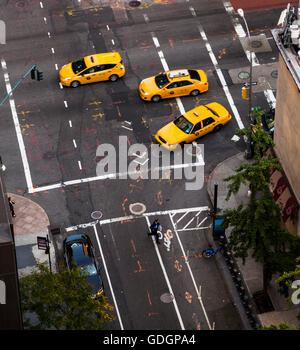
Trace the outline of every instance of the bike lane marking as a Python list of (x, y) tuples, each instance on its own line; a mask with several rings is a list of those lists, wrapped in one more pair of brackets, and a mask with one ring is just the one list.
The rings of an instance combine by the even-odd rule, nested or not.
[[(170, 293), (173, 297), (172, 303), (173, 303), (175, 310), (177, 314), (178, 319), (182, 330), (186, 330), (185, 329), (180, 312), (177, 304), (176, 299), (169, 280), (165, 267), (162, 260), (161, 255), (159, 251), (158, 247), (153, 236), (151, 236), (155, 249), (159, 262), (168, 287)], [(150, 227), (151, 224), (149, 219), (147, 215), (145, 218), (147, 222), (148, 227)]]
[(171, 222), (181, 250), (184, 257), (185, 257), (185, 261), (191, 278), (201, 307), (205, 317), (205, 318), (210, 331), (211, 330), (214, 328), (211, 325), (207, 314), (203, 303), (200, 291), (197, 286), (195, 279), (188, 260), (187, 257), (187, 255), (184, 249), (178, 233), (172, 216), (169, 213), (169, 218)]
[(105, 271), (108, 281), (110, 289), (114, 303), (117, 314), (119, 321), (121, 329), (122, 330), (124, 330), (124, 328), (119, 310), (118, 306), (113, 289), (113, 288), (108, 271), (105, 259), (102, 248), (99, 238), (97, 229), (96, 228), (96, 224), (94, 224), (93, 227), (99, 250), (101, 255), (102, 260)]

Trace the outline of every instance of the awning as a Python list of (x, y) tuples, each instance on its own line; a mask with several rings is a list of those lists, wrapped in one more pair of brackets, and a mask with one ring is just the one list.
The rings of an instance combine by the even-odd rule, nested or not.
[(283, 175), (279, 170), (275, 169), (271, 169), (270, 183), (269, 187), (272, 194), (275, 202), (280, 206), (283, 221), (286, 222), (289, 217), (292, 213), (297, 207), (297, 203), (289, 189), (286, 181)]

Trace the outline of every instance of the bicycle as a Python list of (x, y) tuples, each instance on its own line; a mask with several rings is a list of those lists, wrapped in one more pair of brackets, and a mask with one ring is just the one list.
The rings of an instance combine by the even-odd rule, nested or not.
[(223, 245), (219, 245), (219, 246), (215, 251), (213, 248), (209, 248), (204, 250), (203, 249), (202, 256), (206, 258), (210, 258), (212, 256), (216, 255), (223, 247)]

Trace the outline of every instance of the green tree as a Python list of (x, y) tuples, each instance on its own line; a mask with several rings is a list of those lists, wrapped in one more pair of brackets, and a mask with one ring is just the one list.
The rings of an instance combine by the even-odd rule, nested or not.
[(249, 204), (245, 207), (241, 205), (237, 208), (233, 210), (226, 210), (224, 214), (224, 227), (232, 227), (229, 243), (229, 246), (235, 256), (243, 259), (243, 264), (248, 256), (249, 249), (252, 249), (252, 256), (257, 261), (263, 263), (263, 284), (265, 292), (267, 288), (267, 283), (271, 278), (274, 273), (292, 270), (295, 266), (295, 257), (299, 254), (300, 244), (299, 238), (293, 236), (287, 232), (282, 228), (280, 208), (274, 201), (269, 189), (271, 168), (281, 169), (278, 159), (265, 156), (268, 145), (274, 146), (272, 138), (261, 126), (261, 117), (264, 112), (255, 112), (256, 124), (247, 129), (237, 130), (237, 134), (249, 136), (254, 142), (254, 160), (248, 164), (243, 164), (235, 171), (237, 173), (223, 180), (231, 183), (228, 186), (227, 201), (233, 193), (234, 195), (238, 192), (242, 184), (248, 185), (251, 191)]
[[(297, 290), (299, 294), (300, 287), (298, 284), (296, 288), (293, 288), (292, 283), (295, 280), (300, 277), (300, 265), (297, 265), (295, 269), (293, 271), (285, 272), (276, 280), (276, 283), (280, 284), (284, 283), (287, 287), (291, 289), (292, 293), (292, 295), (287, 298), (287, 301), (293, 304), (292, 296)], [(294, 326), (290, 326), (286, 323), (284, 322), (280, 324), (279, 325), (279, 326), (272, 325), (268, 327), (263, 327), (262, 330), (300, 330), (300, 329)], [(300, 307), (298, 310), (297, 318), (300, 322)], [(300, 257), (299, 256), (296, 260), (296, 264), (300, 262)]]
[[(80, 268), (75, 268), (70, 271), (64, 270), (57, 273), (51, 273), (47, 266), (41, 264), (37, 264), (37, 270), (31, 274), (20, 279), (20, 284), (21, 302), (24, 318), (24, 326), (28, 329), (49, 329), (51, 328), (69, 330), (96, 330), (103, 329), (105, 323), (112, 321), (111, 311), (114, 309), (108, 302), (104, 295), (93, 297), (93, 286), (87, 282), (87, 275), (83, 274)], [(35, 318), (35, 322), (31, 321)], [(33, 325), (32, 323), (38, 323)]]

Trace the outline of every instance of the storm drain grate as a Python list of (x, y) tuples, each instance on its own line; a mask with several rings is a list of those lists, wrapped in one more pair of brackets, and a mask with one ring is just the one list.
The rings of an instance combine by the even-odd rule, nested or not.
[(95, 211), (91, 213), (91, 215), (92, 219), (97, 220), (99, 220), (103, 215), (101, 211)]
[(132, 7), (137, 7), (141, 5), (141, 2), (137, 0), (133, 0), (129, 2), (129, 6)]
[(174, 296), (172, 294), (168, 293), (165, 293), (161, 295), (160, 300), (165, 303), (170, 303), (174, 300)]

